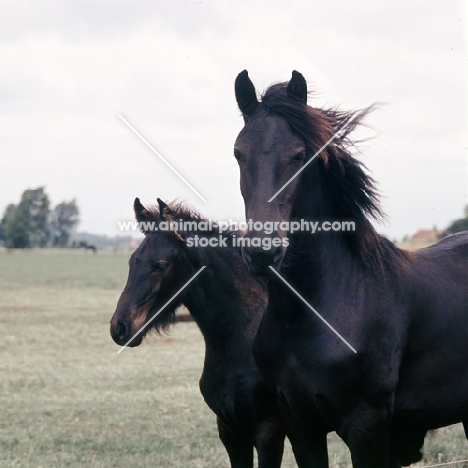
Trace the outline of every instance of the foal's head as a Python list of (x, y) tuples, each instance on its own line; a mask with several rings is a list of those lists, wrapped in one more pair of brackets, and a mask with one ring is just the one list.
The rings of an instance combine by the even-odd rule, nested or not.
[[(173, 323), (175, 311), (181, 302), (181, 296), (177, 297), (172, 301), (159, 313), (158, 312), (186, 281), (191, 275), (192, 270), (187, 255), (184, 239), (174, 230), (160, 229), (161, 222), (170, 223), (172, 219), (172, 211), (165, 203), (158, 199), (159, 209), (147, 210), (136, 197), (134, 204), (136, 218), (142, 227), (146, 222), (145, 238), (130, 258), (128, 280), (118, 302), (116, 310), (111, 320), (110, 333), (116, 344), (125, 345), (133, 336), (134, 338), (127, 346), (138, 346), (141, 342), (148, 329), (152, 328), (158, 331), (165, 330)], [(157, 312), (158, 314), (142, 332), (138, 332)]]

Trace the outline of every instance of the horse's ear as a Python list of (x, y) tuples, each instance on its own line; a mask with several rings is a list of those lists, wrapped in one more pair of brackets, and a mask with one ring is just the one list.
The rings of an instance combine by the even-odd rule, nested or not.
[[(160, 216), (161, 220), (165, 221), (171, 224), (172, 224), (174, 220), (173, 221), (174, 214), (173, 212), (167, 204), (159, 198), (157, 198), (158, 206), (159, 204)], [(172, 226), (171, 229), (174, 234), (180, 241), (185, 242), (185, 241), (184, 237), (180, 234), (174, 226)]]
[(252, 115), (259, 104), (256, 94), (255, 88), (252, 82), (248, 76), (247, 70), (243, 70), (237, 77), (235, 81), (235, 94), (237, 103), (242, 113), (245, 121)]
[(290, 81), (287, 86), (287, 94), (288, 96), (297, 100), (304, 104), (307, 104), (307, 84), (302, 74), (294, 70), (292, 73), (292, 77)]
[(136, 220), (139, 222), (145, 221), (149, 219), (149, 215), (150, 215), (149, 211), (142, 205), (139, 198), (137, 196), (134, 201), (134, 209)]
[(160, 216), (162, 220), (167, 221), (171, 221), (172, 219), (172, 215), (173, 215), (172, 211), (166, 203), (159, 198), (157, 198), (157, 200), (159, 207)]

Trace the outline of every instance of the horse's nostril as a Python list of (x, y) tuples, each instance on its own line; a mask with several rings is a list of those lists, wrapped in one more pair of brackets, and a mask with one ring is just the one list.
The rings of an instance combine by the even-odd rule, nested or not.
[(128, 329), (127, 325), (123, 322), (119, 322), (117, 328), (117, 330), (116, 335), (120, 342), (126, 339), (128, 335)]
[(130, 332), (130, 328), (126, 323), (122, 321), (118, 321), (116, 324), (111, 326), (111, 333), (112, 337), (117, 344), (121, 344), (125, 343), (128, 339), (129, 334)]

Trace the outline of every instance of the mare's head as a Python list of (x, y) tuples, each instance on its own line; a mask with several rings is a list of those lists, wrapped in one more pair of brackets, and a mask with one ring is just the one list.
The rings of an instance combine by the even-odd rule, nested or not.
[[(358, 124), (369, 109), (359, 112), (351, 113), (313, 108), (307, 105), (308, 94), (306, 81), (300, 73), (293, 71), (291, 80), (287, 83), (276, 84), (267, 89), (260, 102), (246, 70), (238, 75), (235, 85), (236, 98), (245, 123), (235, 142), (234, 155), (239, 164), (241, 193), (244, 199), (246, 218), (260, 225), (268, 222), (269, 228), (267, 232), (250, 231), (245, 236), (252, 240), (256, 237), (274, 237), (278, 239), (269, 250), (259, 246), (259, 241), (243, 248), (244, 258), (252, 274), (267, 274), (269, 265), (279, 270), (287, 248), (285, 222), (304, 218), (309, 221), (345, 219), (349, 216), (379, 213), (373, 182), (363, 171), (360, 163), (352, 157), (345, 147), (351, 143), (346, 137)], [(272, 225), (275, 231), (270, 234)]]
[[(136, 197), (134, 204), (136, 218), (145, 234), (145, 238), (132, 255), (129, 262), (129, 274), (127, 282), (118, 302), (116, 310), (111, 320), (110, 333), (115, 342), (120, 345), (124, 345), (133, 338), (128, 346), (138, 346), (149, 329), (154, 329), (159, 332), (165, 330), (173, 323), (176, 308), (181, 304), (182, 296), (178, 296), (172, 301), (153, 319), (155, 315), (192, 275), (192, 267), (188, 259), (184, 238), (176, 231), (167, 229), (175, 215), (165, 203), (158, 199), (159, 208), (146, 209)], [(141, 332), (137, 332), (151, 320), (151, 324)]]

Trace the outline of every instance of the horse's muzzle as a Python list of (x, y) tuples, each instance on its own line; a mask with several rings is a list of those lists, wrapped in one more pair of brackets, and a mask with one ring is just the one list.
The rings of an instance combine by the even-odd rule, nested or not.
[(284, 257), (284, 253), (282, 247), (277, 247), (267, 250), (255, 247), (250, 247), (248, 248), (243, 248), (242, 251), (243, 257), (249, 269), (249, 273), (255, 276), (266, 276), (271, 274), (270, 266), (278, 270)]

